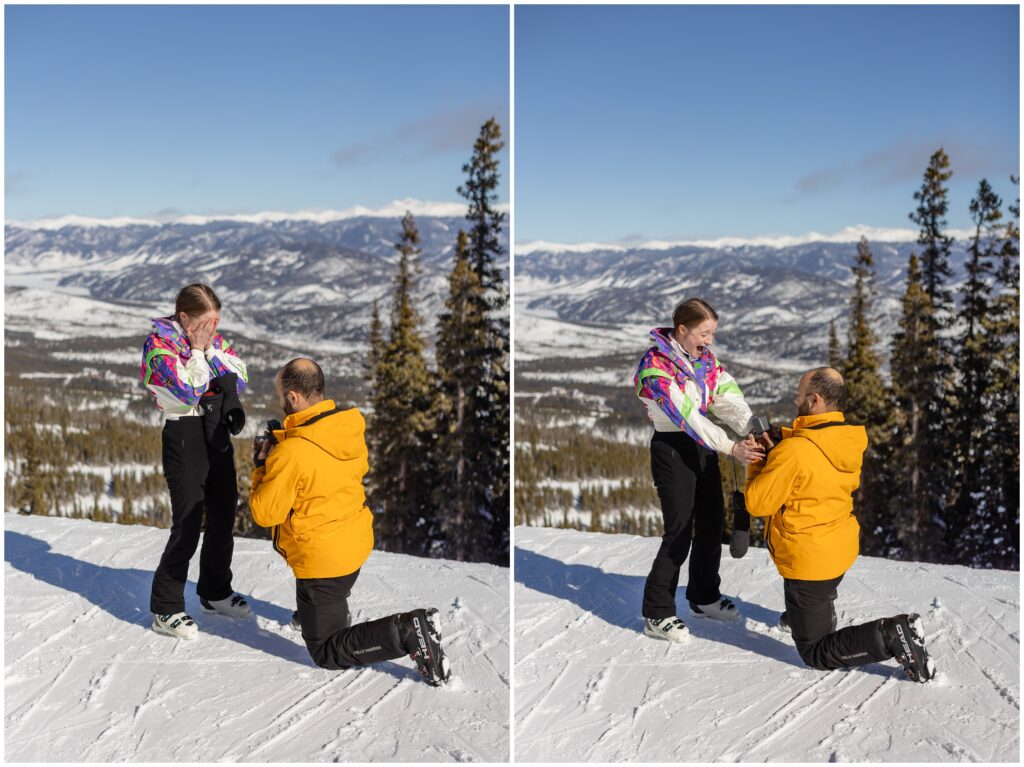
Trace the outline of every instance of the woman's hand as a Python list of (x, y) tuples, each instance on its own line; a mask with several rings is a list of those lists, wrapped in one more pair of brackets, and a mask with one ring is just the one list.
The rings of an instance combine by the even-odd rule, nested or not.
[(191, 324), (186, 330), (190, 345), (194, 349), (199, 349), (204, 351), (210, 348), (215, 329), (215, 321), (211, 318)]
[(756, 442), (751, 434), (746, 439), (735, 443), (731, 451), (731, 455), (745, 465), (763, 460), (765, 456), (764, 448)]

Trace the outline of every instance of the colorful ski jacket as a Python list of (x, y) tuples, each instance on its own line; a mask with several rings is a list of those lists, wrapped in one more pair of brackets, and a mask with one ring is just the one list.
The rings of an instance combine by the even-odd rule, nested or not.
[(171, 318), (153, 318), (154, 330), (147, 338), (143, 348), (141, 375), (144, 384), (155, 397), (156, 404), (169, 420), (200, 414), (198, 404), (212, 379), (227, 373), (236, 373), (238, 377), (238, 392), (243, 392), (247, 381), (247, 366), (219, 333), (213, 336), (210, 349), (204, 352), (197, 350), (193, 353), (186, 334), (178, 322)]
[(748, 511), (752, 516), (766, 517), (765, 540), (779, 573), (785, 578), (804, 580), (829, 580), (844, 574), (854, 562), (859, 552), (859, 524), (853, 512), (852, 493), (859, 487), (863, 454), (869, 444), (864, 426), (846, 424), (842, 412), (833, 412), (797, 417), (791, 429), (783, 428), (783, 440), (768, 453), (767, 460), (749, 465), (745, 496)]
[(264, 465), (253, 470), (250, 499), (250, 511), (254, 522), (261, 527), (273, 527), (273, 547), (285, 559), (297, 578), (331, 578), (349, 574), (359, 569), (367, 560), (373, 548), (372, 512), (366, 507), (362, 480), (368, 470), (368, 452), (364, 435), (366, 422), (357, 408), (339, 410), (332, 400), (326, 400), (285, 418), (283, 429), (273, 432), (278, 444), (271, 450)]
[(744, 432), (752, 414), (735, 380), (719, 363), (708, 346), (700, 358), (693, 360), (671, 336), (671, 328), (655, 328), (650, 331), (652, 346), (638, 364), (634, 379), (637, 396), (646, 407), (648, 415), (657, 431), (683, 431), (700, 445), (728, 454), (735, 444), (725, 431), (707, 417), (711, 412), (739, 434)]

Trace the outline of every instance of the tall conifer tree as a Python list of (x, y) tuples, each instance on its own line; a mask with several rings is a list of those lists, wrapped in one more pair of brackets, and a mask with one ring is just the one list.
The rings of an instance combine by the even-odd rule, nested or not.
[(877, 443), (882, 437), (882, 425), (887, 421), (887, 406), (885, 391), (880, 372), (880, 360), (876, 349), (877, 337), (870, 325), (870, 309), (877, 294), (873, 257), (868, 241), (863, 236), (858, 244), (856, 262), (851, 268), (855, 279), (847, 331), (847, 354), (843, 371), (848, 391), (846, 414), (850, 420), (867, 426), (870, 443)]
[(493, 561), (500, 559), (487, 517), (490, 500), (487, 495), (490, 479), (485, 473), (490, 462), (487, 457), (492, 448), (487, 442), (487, 433), (474, 406), (476, 390), (486, 374), (485, 356), (489, 330), (480, 279), (469, 258), (469, 238), (461, 229), (457, 238), (455, 264), (449, 278), (449, 293), (439, 320), (437, 359), (439, 389), (436, 445), (437, 475), (435, 498), (439, 511), (444, 556), (460, 560)]
[(1003, 244), (1000, 237), (1001, 201), (984, 178), (969, 207), (975, 231), (968, 248), (967, 279), (964, 286), (961, 313), (963, 328), (958, 338), (956, 360), (959, 392), (955, 422), (958, 435), (956, 459), (957, 481), (954, 510), (947, 532), (947, 547), (953, 554), (953, 561), (976, 564), (983, 562), (989, 545), (995, 507), (999, 502), (995, 468), (992, 464), (991, 436), (995, 426), (992, 405), (992, 366), (999, 344), (984, 323), (990, 311), (992, 262)]
[(490, 519), (490, 535), (503, 563), (508, 561), (510, 488), (509, 479), (510, 420), (509, 327), (507, 315), (507, 290), (503, 277), (502, 263), (506, 255), (500, 241), (505, 214), (497, 209), (498, 154), (504, 146), (500, 126), (492, 117), (482, 126), (470, 160), (463, 168), (468, 177), (458, 191), (468, 202), (467, 219), (469, 223), (467, 256), (480, 282), (482, 294), (474, 299), (481, 302), (479, 311), (487, 317), (487, 337), (483, 349), (483, 377), (471, 391), (471, 407), (478, 421), (481, 439), (490, 447), (482, 457), (483, 497), (487, 500), (480, 512)]
[[(940, 527), (944, 526), (953, 489), (955, 431), (950, 419), (955, 409), (950, 343), (943, 333), (953, 322), (953, 304), (950, 290), (945, 281), (953, 274), (948, 261), (953, 239), (945, 233), (948, 204), (947, 182), (952, 175), (947, 154), (940, 148), (931, 157), (919, 190), (913, 194), (919, 206), (909, 216), (919, 227), (921, 287), (926, 300), (922, 304), (915, 349), (921, 368), (920, 389), (913, 394), (918, 408), (918, 418), (915, 441), (918, 446), (914, 506), (917, 514), (933, 520)], [(932, 556), (941, 556), (942, 551), (934, 551)]]
[[(997, 567), (1019, 569), (1020, 434), (1019, 421), (1020, 368), (1019, 364), (1020, 332), (1019, 292), (1020, 288), (1019, 227), (1020, 206), (1019, 197), (1011, 206), (1003, 231), (1003, 241), (994, 266), (994, 286), (991, 306), (984, 323), (996, 349), (991, 367), (992, 383), (990, 388), (993, 428), (990, 437), (990, 457), (993, 461), (995, 474), (993, 487), (998, 490), (998, 501), (993, 505), (987, 564)], [(1019, 178), (1011, 177), (1014, 184), (1019, 183)]]
[(933, 509), (927, 485), (931, 478), (926, 473), (929, 463), (924, 453), (929, 449), (925, 436), (925, 401), (922, 395), (928, 382), (928, 367), (920, 350), (929, 333), (924, 316), (931, 304), (922, 283), (920, 266), (916, 254), (911, 254), (907, 271), (907, 285), (903, 296), (899, 329), (893, 338), (891, 355), (892, 397), (895, 426), (892, 442), (892, 475), (895, 479), (886, 512), (889, 519), (904, 521), (898, 525), (901, 554), (910, 559), (934, 559), (940, 553), (940, 539), (936, 526), (932, 523)]
[(434, 384), (424, 356), (425, 344), (420, 332), (421, 320), (413, 304), (414, 283), (420, 238), (412, 215), (408, 212), (402, 220), (401, 239), (395, 246), (400, 255), (392, 299), (390, 332), (377, 361), (374, 425), (378, 447), (375, 470), (375, 500), (380, 517), (379, 529), (381, 548), (416, 554), (428, 553), (432, 529), (436, 526), (430, 480), (425, 458), (432, 437)]
[(841, 373), (843, 366), (843, 361), (838, 339), (835, 320), (833, 318), (829, 323), (828, 356), (828, 365)]
[[(377, 460), (382, 451), (383, 445), (376, 421), (377, 414), (382, 411), (385, 395), (379, 373), (379, 363), (383, 352), (384, 340), (382, 324), (380, 318), (378, 301), (374, 299), (371, 309), (368, 357), (364, 365), (364, 373), (368, 382), (371, 414), (367, 419), (366, 437), (369, 459), (369, 469), (367, 475), (368, 504), (373, 509), (377, 509)], [(387, 520), (382, 515), (377, 518), (378, 534), (385, 539), (390, 539), (391, 532)]]
[(880, 375), (880, 360), (876, 348), (877, 338), (870, 325), (870, 309), (877, 293), (873, 257), (868, 241), (863, 236), (858, 244), (856, 260), (851, 269), (855, 278), (847, 330), (847, 356), (842, 370), (847, 387), (847, 399), (844, 412), (849, 422), (864, 425), (868, 434), (868, 447), (864, 456), (861, 486), (855, 495), (855, 509), (864, 534), (863, 550), (874, 555), (885, 555), (892, 545), (895, 533), (894, 521), (888, 512), (888, 497), (892, 479), (888, 475), (888, 454), (886, 441), (892, 429), (888, 392)]

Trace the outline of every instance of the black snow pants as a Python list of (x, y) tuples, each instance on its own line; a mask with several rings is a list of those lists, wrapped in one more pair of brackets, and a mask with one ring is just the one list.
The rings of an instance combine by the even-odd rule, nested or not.
[(399, 615), (393, 615), (352, 626), (348, 598), (359, 574), (358, 570), (351, 574), (337, 577), (314, 579), (296, 579), (296, 599), (303, 638), (311, 657), (318, 666), (329, 669), (344, 669), (354, 666), (367, 665), (401, 657), (410, 654), (403, 647), (399, 632)]
[(225, 599), (233, 593), (230, 567), (233, 551), (233, 530), (238, 499), (237, 483), (232, 448), (222, 452), (208, 448), (205, 438), (202, 417), (188, 416), (165, 422), (162, 435), (164, 472), (170, 493), (172, 520), (170, 536), (153, 579), (150, 608), (153, 613), (166, 614), (184, 611), (184, 590), (190, 561), (198, 546), (204, 514), (206, 526), (202, 544), (197, 594), (208, 600)]
[(651, 467), (663, 514), (664, 530), (662, 542), (645, 584), (642, 613), (645, 618), (658, 619), (677, 615), (675, 598), (681, 567), (691, 552), (686, 596), (687, 600), (696, 604), (709, 604), (720, 600), (720, 566), (724, 520), (724, 502), (717, 456), (715, 451), (702, 447), (683, 432), (655, 432), (651, 441)]
[(887, 660), (894, 656), (885, 649), (878, 620), (837, 630), (834, 604), (842, 575), (837, 578), (823, 581), (785, 579), (784, 586), (786, 611), (794, 642), (801, 657), (808, 666), (823, 670), (849, 667)]

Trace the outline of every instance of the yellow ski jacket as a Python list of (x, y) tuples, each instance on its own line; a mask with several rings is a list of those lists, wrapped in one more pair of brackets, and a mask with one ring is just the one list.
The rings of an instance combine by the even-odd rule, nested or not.
[(365, 421), (358, 409), (339, 410), (332, 400), (325, 400), (285, 419), (282, 430), (273, 432), (278, 442), (268, 456), (265, 465), (253, 471), (250, 509), (254, 522), (261, 527), (272, 527), (274, 547), (285, 559), (297, 578), (327, 578), (351, 574), (365, 563), (373, 547), (372, 514), (366, 506), (362, 480), (368, 469), (368, 453), (364, 437)]
[(783, 440), (770, 451), (764, 462), (749, 465), (745, 496), (750, 515), (766, 518), (765, 541), (780, 574), (785, 578), (804, 580), (827, 580), (843, 575), (854, 562), (859, 552), (859, 525), (853, 513), (852, 493), (859, 487), (863, 455), (868, 443), (865, 427), (847, 424), (842, 413), (834, 412), (798, 417), (791, 428), (783, 428)]

